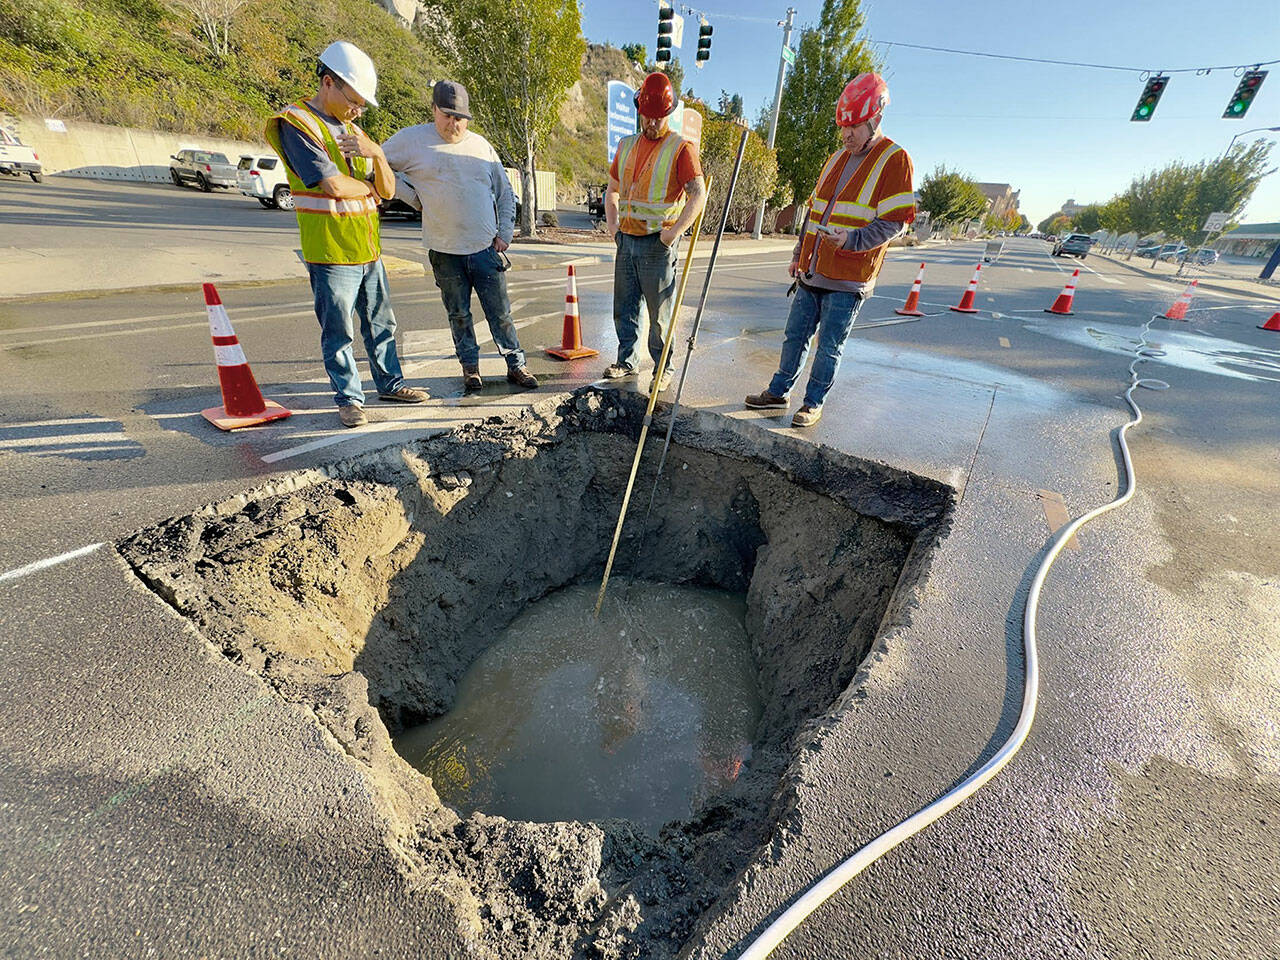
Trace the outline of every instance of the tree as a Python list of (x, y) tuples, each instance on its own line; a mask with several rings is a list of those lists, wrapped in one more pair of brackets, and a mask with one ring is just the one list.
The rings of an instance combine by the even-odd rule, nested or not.
[(718, 112), (722, 118), (735, 121), (742, 119), (744, 107), (741, 95), (737, 93), (730, 94), (722, 88), (718, 106)]
[[(744, 127), (740, 123), (705, 115), (700, 153), (704, 174), (711, 176), (713, 180), (703, 220), (703, 233), (715, 233), (723, 210), (737, 150)], [(778, 167), (775, 153), (767, 148), (764, 139), (752, 130), (749, 134), (726, 228), (738, 231), (750, 229), (760, 200), (773, 198), (778, 187)]]
[(646, 63), (646, 48), (644, 44), (640, 43), (622, 44), (621, 49), (628, 59), (643, 68)]
[(816, 179), (826, 158), (839, 144), (834, 118), (835, 104), (845, 85), (859, 73), (876, 69), (877, 62), (868, 43), (858, 35), (865, 24), (859, 0), (824, 0), (818, 24), (802, 29), (796, 58), (783, 91), (776, 140), (780, 175), (791, 186), (796, 197), (806, 197), (814, 188)]
[(987, 199), (975, 181), (955, 171), (951, 171), (939, 164), (921, 183), (918, 189), (919, 207), (929, 213), (932, 222), (940, 224), (957, 224), (979, 217), (986, 211)]
[(1079, 211), (1072, 220), (1071, 230), (1080, 233), (1091, 234), (1101, 229), (1101, 206), (1097, 204), (1090, 204)]
[(1237, 144), (1228, 152), (1213, 159), (1194, 164), (1176, 162), (1133, 180), (1127, 190), (1108, 201), (1099, 211), (1100, 225), (1116, 232), (1134, 231), (1140, 236), (1161, 230), (1170, 238), (1190, 242), (1200, 240), (1203, 224), (1210, 213), (1219, 211), (1228, 213), (1229, 220), (1238, 218), (1261, 179), (1273, 171), (1267, 168), (1272, 147), (1270, 142), (1260, 139), (1251, 144)]
[(581, 33), (579, 6), (575, 0), (522, 0), (518, 3), (493, 3), (488, 0), (441, 0), (424, 11), (425, 32), (438, 44), (446, 64), (469, 89), (472, 111), (500, 156), (520, 169), (522, 191), (521, 233), (536, 237), (536, 209), (535, 156), (559, 120), (559, 110), (572, 84), (578, 79), (586, 45)]
[(1063, 213), (1058, 213), (1049, 221), (1047, 233), (1061, 235), (1072, 231), (1072, 220)]
[(231, 54), (230, 39), (231, 28), (240, 10), (252, 0), (173, 0), (175, 6), (192, 17), (203, 41), (216, 59), (224, 60)]

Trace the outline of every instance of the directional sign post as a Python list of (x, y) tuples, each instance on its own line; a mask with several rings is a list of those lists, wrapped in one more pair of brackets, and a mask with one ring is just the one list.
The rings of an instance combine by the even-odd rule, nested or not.
[(608, 82), (607, 91), (607, 159), (611, 161), (615, 154), (621, 139), (636, 132), (637, 128), (637, 112), (634, 100), (636, 90), (625, 83), (617, 80)]
[(783, 60), (789, 65), (794, 66), (795, 58), (796, 55), (794, 50), (788, 46), (783, 45), (781, 55)]

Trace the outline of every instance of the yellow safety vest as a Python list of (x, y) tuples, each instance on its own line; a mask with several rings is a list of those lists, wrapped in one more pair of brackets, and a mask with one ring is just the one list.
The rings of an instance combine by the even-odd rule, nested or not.
[(620, 189), (619, 198), (620, 229), (625, 233), (640, 235), (655, 233), (675, 223), (683, 209), (686, 197), (683, 184), (675, 182), (676, 162), (685, 140), (675, 132), (668, 132), (656, 148), (648, 155), (642, 168), (638, 170), (639, 144), (644, 135), (639, 133), (624, 138), (619, 144), (617, 157)]
[(372, 195), (361, 198), (337, 199), (308, 188), (289, 165), (279, 136), (279, 124), (287, 122), (300, 132), (323, 146), (330, 157), (340, 170), (346, 170), (356, 179), (367, 179), (372, 169), (372, 161), (365, 157), (345, 158), (327, 126), (306, 103), (296, 103), (285, 108), (267, 121), (264, 135), (284, 163), (299, 227), (303, 258), (307, 263), (328, 264), (366, 264), (380, 258), (380, 225), (376, 198)]

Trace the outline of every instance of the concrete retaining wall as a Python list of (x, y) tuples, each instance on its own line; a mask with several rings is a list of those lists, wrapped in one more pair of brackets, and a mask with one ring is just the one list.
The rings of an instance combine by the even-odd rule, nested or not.
[(17, 132), (22, 140), (37, 151), (45, 173), (98, 179), (161, 182), (168, 181), (170, 156), (184, 148), (195, 148), (225, 153), (234, 165), (242, 153), (270, 152), (266, 145), (214, 137), (145, 130), (74, 121), (64, 121), (65, 132), (51, 130), (42, 118), (24, 117), (17, 120)]

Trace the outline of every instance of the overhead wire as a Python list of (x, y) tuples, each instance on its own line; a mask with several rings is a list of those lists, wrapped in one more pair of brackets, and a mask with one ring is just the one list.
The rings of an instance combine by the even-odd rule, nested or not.
[[(883, 40), (867, 37), (868, 43), (975, 57), (1041, 64), (1057, 65), (1127, 72), (1147, 73), (1154, 72), (1148, 67), (1138, 67), (1022, 56), (998, 54), (906, 42)], [(1214, 70), (1240, 70), (1280, 63), (1279, 59), (1230, 65), (1165, 69), (1153, 71), (1160, 74), (1193, 73), (1202, 75)]]

